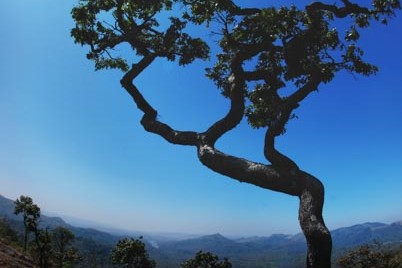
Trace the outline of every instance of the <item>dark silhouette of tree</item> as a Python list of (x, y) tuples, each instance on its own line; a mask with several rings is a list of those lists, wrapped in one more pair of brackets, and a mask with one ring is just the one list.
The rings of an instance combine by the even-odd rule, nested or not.
[(225, 258), (223, 261), (219, 261), (219, 257), (209, 252), (205, 252), (199, 251), (193, 259), (188, 260), (184, 262), (180, 265), (180, 268), (231, 268), (232, 264)]
[(40, 214), (40, 208), (34, 203), (30, 197), (21, 195), (21, 197), (15, 201), (15, 214), (23, 213), (24, 231), (24, 251), (27, 251), (28, 239), (28, 233), (33, 233), (34, 238), (30, 243), (30, 251), (36, 260), (40, 268), (46, 268), (51, 267), (51, 260), (54, 259), (57, 267), (70, 267), (81, 260), (81, 257), (77, 249), (71, 246), (71, 245), (75, 238), (74, 233), (63, 227), (57, 227), (51, 232), (47, 229), (43, 230), (39, 228)]
[(51, 242), (52, 242), (51, 237), (51, 235), (48, 229), (43, 230), (38, 228), (36, 228), (33, 230), (35, 237), (34, 241), (31, 241), (30, 249), (31, 253), (31, 254), (37, 262), (40, 268), (47, 268), (51, 267), (50, 264), (50, 259), (52, 255), (53, 252)]
[(14, 213), (17, 215), (23, 213), (24, 233), (24, 250), (26, 253), (28, 242), (28, 233), (33, 233), (34, 237), (34, 241), (31, 241), (32, 246), (30, 246), (31, 252), (36, 257), (38, 264), (40, 268), (49, 268), (49, 258), (51, 254), (51, 238), (48, 230), (42, 230), (39, 228), (40, 214), (40, 209), (33, 201), (31, 197), (21, 195), (20, 198), (15, 201), (15, 209)]
[(23, 215), (24, 231), (24, 251), (26, 252), (27, 248), (28, 238), (28, 233), (31, 232), (35, 232), (35, 230), (37, 230), (39, 222), (40, 214), (40, 208), (35, 204), (33, 202), (31, 197), (21, 195), (14, 203), (15, 203), (15, 208), (14, 212), (16, 215), (21, 214)]
[(90, 268), (96, 268), (100, 267), (100, 263), (101, 263), (98, 257), (98, 253), (96, 251), (92, 251), (88, 253), (87, 258), (87, 267)]
[[(200, 162), (211, 170), (237, 180), (270, 190), (283, 193), (300, 198), (299, 222), (307, 241), (306, 267), (330, 268), (332, 243), (330, 233), (325, 225), (322, 214), (324, 199), (324, 187), (320, 180), (304, 171), (292, 160), (279, 151), (275, 145), (277, 138), (285, 132), (288, 121), (295, 117), (295, 111), (304, 99), (324, 84), (329, 83), (340, 70), (367, 76), (377, 73), (377, 67), (364, 61), (362, 48), (358, 45), (360, 31), (376, 21), (386, 24), (388, 18), (393, 16), (395, 11), (401, 7), (399, 0), (373, 0), (371, 5), (364, 6), (347, 0), (322, 2), (316, 1), (301, 8), (294, 6), (285, 7), (243, 8), (231, 0), (214, 1), (200, 0), (163, 0), (159, 1), (121, 0), (81, 0), (71, 13), (76, 24), (71, 33), (77, 44), (90, 46), (87, 58), (94, 61), (96, 69), (118, 68), (125, 72), (121, 84), (144, 114), (141, 120), (144, 129), (160, 136), (170, 143), (196, 147)], [(187, 65), (198, 59), (216, 59), (216, 64), (207, 70), (207, 75), (230, 101), (230, 108), (226, 115), (202, 132), (180, 131), (161, 121), (156, 110), (144, 97), (135, 83), (135, 79), (158, 58), (164, 58), (170, 61), (177, 61), (179, 65)], [(240, 123), (245, 116), (252, 128), (266, 129), (265, 142), (263, 150), (267, 163), (258, 163), (224, 153), (216, 148), (216, 142)], [(199, 31), (205, 30), (208, 37), (211, 31), (219, 38), (220, 52), (211, 56), (207, 38), (203, 39), (193, 37), (185, 29), (189, 23), (199, 26)], [(133, 51), (133, 57), (124, 58), (116, 54), (115, 48), (126, 43)], [(161, 12), (171, 15), (168, 23), (160, 24)], [(127, 59), (139, 59), (131, 65)]]
[(82, 259), (77, 249), (72, 245), (75, 239), (75, 235), (71, 231), (66, 228), (60, 226), (51, 231), (51, 235), (52, 239), (53, 257), (55, 261), (57, 267), (62, 268), (66, 266), (70, 267), (71, 266), (73, 267), (75, 263), (79, 262)]
[(145, 248), (145, 244), (141, 241), (142, 237), (139, 238), (141, 239), (126, 238), (118, 241), (117, 245), (113, 249), (111, 254), (112, 264), (117, 265), (124, 267), (133, 268), (152, 268), (156, 265), (154, 261), (149, 259), (148, 253)]

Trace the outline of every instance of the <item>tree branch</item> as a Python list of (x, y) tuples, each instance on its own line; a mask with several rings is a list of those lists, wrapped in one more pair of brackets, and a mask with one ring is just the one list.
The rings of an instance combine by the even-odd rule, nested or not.
[(345, 6), (340, 8), (335, 5), (323, 4), (325, 3), (319, 2), (314, 2), (305, 7), (308, 13), (312, 11), (320, 10), (324, 10), (332, 12), (335, 16), (339, 18), (343, 18), (351, 14), (370, 14), (370, 10), (368, 8), (362, 7), (356, 4), (354, 4), (347, 0), (342, 0)]
[(235, 6), (237, 7), (229, 11), (231, 15), (242, 16), (247, 16), (256, 14), (261, 12), (261, 9), (255, 8), (241, 8), (237, 6)]
[(221, 119), (212, 125), (203, 135), (204, 142), (206, 142), (210, 145), (213, 146), (215, 143), (221, 136), (235, 127), (240, 123), (244, 115), (245, 106), (244, 93), (245, 82), (243, 72), (242, 66), (241, 65), (243, 61), (237, 59), (235, 56), (231, 65), (232, 73), (229, 79), (231, 84), (230, 101), (230, 109), (226, 116)]
[(312, 74), (311, 73), (310, 78), (308, 82), (302, 87), (286, 98), (286, 105), (290, 107), (294, 107), (293, 109), (298, 107), (298, 103), (299, 103), (307, 97), (311, 92), (316, 91), (321, 81), (318, 74)]
[(271, 84), (271, 86), (273, 82), (278, 80), (277, 76), (271, 71), (260, 69), (259, 69), (255, 71), (248, 71), (244, 72), (245, 80), (249, 82), (252, 81), (256, 81), (263, 80), (266, 82), (264, 83)]
[(264, 155), (267, 160), (282, 174), (288, 174), (295, 175), (299, 168), (295, 162), (280, 152), (275, 148), (275, 139), (278, 135), (274, 128), (268, 128), (266, 132), (264, 146)]
[(150, 117), (145, 114), (141, 120), (141, 123), (146, 131), (159, 135), (167, 141), (173, 144), (182, 145), (186, 145), (195, 146), (199, 143), (200, 137), (198, 133), (190, 131), (178, 131), (173, 129), (168, 125)]
[(203, 165), (218, 173), (237, 180), (241, 182), (249, 183), (262, 188), (285, 193), (290, 195), (297, 196), (300, 194), (300, 189), (298, 181), (293, 178), (282, 176), (274, 167), (254, 162), (244, 159), (225, 154), (206, 144), (205, 144), (198, 147), (198, 156)]
[(149, 54), (142, 59), (139, 63), (133, 65), (131, 69), (125, 74), (121, 80), (121, 84), (131, 96), (139, 109), (144, 113), (141, 123), (146, 131), (156, 134), (164, 138), (169, 142), (174, 144), (187, 145), (194, 145), (194, 146), (198, 143), (199, 137), (198, 133), (194, 132), (184, 131), (176, 131), (166, 124), (162, 123), (157, 120), (157, 111), (150, 105), (137, 88), (133, 83), (133, 80), (146, 68), (152, 63), (155, 58), (155, 55)]
[(264, 155), (269, 162), (275, 167), (282, 171), (294, 173), (300, 169), (295, 162), (280, 152), (275, 148), (275, 138), (280, 135), (283, 131), (287, 122), (288, 122), (292, 115), (293, 110), (299, 106), (299, 102), (305, 98), (312, 92), (316, 90), (318, 86), (321, 81), (315, 74), (311, 74), (309, 81), (302, 87), (295, 92), (287, 98), (284, 104), (278, 119), (275, 125), (270, 126), (267, 130), (265, 137), (264, 148)]
[(121, 80), (121, 84), (127, 91), (130, 94), (137, 105), (138, 109), (144, 112), (144, 114), (151, 118), (155, 119), (157, 115), (157, 111), (148, 103), (136, 87), (134, 86), (133, 81), (140, 73), (152, 63), (156, 56), (150, 54), (146, 56), (137, 64), (133, 64), (132, 68), (125, 74)]

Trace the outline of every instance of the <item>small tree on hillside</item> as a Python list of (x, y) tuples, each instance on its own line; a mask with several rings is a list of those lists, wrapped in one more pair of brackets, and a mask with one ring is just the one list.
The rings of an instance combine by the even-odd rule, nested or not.
[(50, 264), (50, 259), (51, 257), (53, 252), (51, 242), (51, 235), (48, 229), (43, 230), (38, 228), (37, 228), (33, 230), (35, 237), (35, 238), (31, 243), (30, 248), (31, 254), (37, 262), (40, 268), (47, 268), (51, 267)]
[(232, 264), (225, 258), (223, 261), (219, 261), (219, 257), (209, 252), (205, 252), (199, 251), (193, 259), (188, 260), (184, 262), (180, 265), (180, 268), (231, 268)]
[[(400, 6), (400, 0), (373, 0), (371, 5), (356, 4), (349, 0), (313, 2), (301, 8), (297, 6), (280, 7), (268, 6), (264, 8), (244, 8), (236, 0), (148, 0), (80, 0), (78, 5), (71, 12), (76, 24), (71, 33), (77, 43), (90, 46), (87, 58), (94, 61), (96, 69), (118, 68), (125, 72), (120, 84), (131, 96), (139, 110), (145, 113), (140, 122), (146, 130), (160, 136), (170, 143), (196, 147), (199, 161), (211, 170), (239, 181), (253, 184), (259, 187), (297, 197), (300, 201), (299, 212), (299, 222), (307, 241), (307, 267), (327, 268), (331, 265), (332, 239), (323, 219), (324, 187), (320, 180), (304, 171), (292, 160), (279, 151), (276, 145), (277, 138), (285, 132), (288, 121), (295, 117), (295, 111), (306, 98), (324, 84), (329, 83), (340, 70), (367, 76), (377, 73), (377, 68), (363, 60), (363, 51), (358, 45), (361, 29), (366, 28), (374, 21), (385, 23)], [(201, 132), (176, 130), (168, 124), (161, 122), (157, 111), (144, 97), (134, 80), (158, 58), (164, 58), (182, 65), (190, 64), (196, 59), (213, 59), (216, 63), (205, 73), (230, 102), (230, 107), (226, 115)], [(217, 141), (240, 123), (245, 116), (252, 128), (262, 128), (266, 130), (263, 152), (267, 163), (258, 163), (224, 153), (216, 148)], [(124, 58), (114, 50), (120, 45), (124, 45), (124, 51), (131, 47), (133, 54)], [(197, 38), (185, 31), (189, 22), (198, 26)], [(217, 33), (219, 49), (215, 41), (207, 38), (211, 32)], [(210, 51), (219, 52), (211, 57)], [(272, 1), (259, 1), (268, 5)], [(130, 65), (129, 59), (136, 61)]]
[(82, 258), (78, 252), (77, 248), (73, 247), (72, 245), (75, 239), (75, 235), (71, 231), (66, 228), (60, 226), (51, 231), (51, 235), (52, 239), (53, 257), (55, 261), (57, 267), (61, 268), (66, 267), (73, 267), (75, 263), (79, 262)]
[(111, 254), (112, 264), (118, 265), (122, 267), (135, 268), (154, 268), (156, 265), (154, 261), (149, 259), (148, 253), (145, 248), (145, 244), (141, 241), (142, 237), (139, 239), (127, 238), (118, 241), (117, 245), (113, 249)]
[(34, 204), (31, 197), (21, 195), (21, 197), (15, 201), (15, 214), (23, 213), (24, 233), (24, 251), (28, 250), (27, 249), (28, 239), (28, 233), (33, 233), (35, 239), (31, 243), (30, 249), (32, 254), (35, 255), (37, 261), (40, 268), (49, 268), (49, 259), (52, 251), (51, 246), (51, 238), (48, 230), (42, 230), (39, 228), (40, 214), (40, 207)]
[(33, 202), (31, 197), (21, 195), (14, 203), (15, 203), (15, 208), (14, 212), (16, 215), (21, 214), (23, 215), (24, 231), (24, 251), (28, 250), (27, 249), (28, 237), (28, 233), (31, 232), (35, 232), (35, 230), (37, 230), (39, 222), (40, 214), (40, 208), (35, 204)]

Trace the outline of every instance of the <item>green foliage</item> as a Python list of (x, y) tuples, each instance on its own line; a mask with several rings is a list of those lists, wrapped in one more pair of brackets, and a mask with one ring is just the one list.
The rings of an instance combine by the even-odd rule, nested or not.
[(256, 81), (248, 92), (248, 98), (250, 102), (246, 115), (251, 125), (256, 128), (270, 126), (277, 123), (279, 115), (289, 108), (281, 105), (287, 98), (280, 97), (279, 90), (292, 82), (296, 88), (302, 89), (313, 78), (324, 83), (330, 82), (338, 71), (343, 70), (367, 76), (377, 73), (378, 68), (362, 60), (363, 52), (356, 44), (360, 37), (357, 26), (368, 26), (370, 19), (377, 17), (373, 15), (365, 15), (362, 23), (363, 16), (356, 17), (356, 21), (346, 33), (342, 41), (341, 36), (336, 27), (331, 25), (335, 20), (333, 14), (327, 11), (308, 9), (302, 11), (291, 5), (291, 7), (273, 8), (262, 9), (259, 13), (239, 19), (235, 16), (225, 21), (230, 25), (234, 25), (231, 32), (227, 31), (220, 43), (223, 53), (217, 56), (218, 61), (213, 68), (207, 69), (207, 76), (215, 81), (216, 85), (221, 88), (225, 96), (230, 96), (230, 83), (227, 83), (231, 73), (230, 64), (239, 51), (245, 60), (252, 60), (257, 63), (249, 75), (249, 81)]
[(66, 228), (62, 227), (58, 227), (51, 231), (52, 242), (53, 258), (55, 260), (56, 266), (60, 268), (67, 267), (74, 267), (74, 264), (82, 260), (82, 258), (77, 249), (77, 248), (73, 247), (72, 245), (75, 239), (74, 235), (71, 231)]
[(236, 7), (232, 1), (230, 0), (213, 1), (207, 0), (182, 0), (183, 4), (191, 8), (183, 13), (183, 17), (194, 23), (199, 25), (205, 23), (209, 24), (214, 17), (217, 12), (225, 12), (236, 9)]
[(113, 242), (107, 242), (99, 240), (96, 236), (90, 238), (88, 237), (86, 238), (77, 234), (76, 238), (74, 241), (73, 246), (77, 248), (79, 252), (82, 257), (81, 261), (77, 267), (88, 268), (98, 268), (103, 267), (101, 268), (116, 267), (111, 264), (110, 253), (113, 247)]
[(225, 258), (223, 261), (219, 261), (219, 257), (209, 252), (205, 252), (199, 251), (193, 259), (188, 260), (184, 262), (179, 266), (182, 268), (231, 268), (232, 266), (230, 262)]
[[(210, 50), (207, 44), (208, 38), (195, 38), (185, 31), (186, 26), (191, 23), (204, 28), (207, 36), (212, 32), (220, 37), (219, 43), (220, 51), (211, 58), (216, 60), (214, 65), (206, 70), (206, 76), (213, 80), (224, 96), (231, 98), (231, 91), (235, 81), (231, 79), (235, 66), (248, 66), (243, 76), (246, 82), (242, 85), (248, 106), (245, 113), (250, 125), (256, 128), (266, 127), (277, 128), (277, 133), (284, 133), (286, 123), (295, 116), (292, 110), (296, 109), (309, 92), (316, 91), (320, 83), (329, 83), (339, 71), (345, 70), (353, 74), (368, 76), (376, 73), (379, 68), (363, 60), (364, 52), (358, 45), (361, 29), (368, 28), (373, 21), (386, 24), (389, 18), (395, 15), (395, 10), (402, 8), (399, 0), (373, 0), (372, 5), (365, 7), (343, 0), (341, 5), (314, 2), (303, 9), (293, 6), (286, 7), (242, 8), (233, 1), (185, 0), (146, 1), (112, 0), (103, 1), (95, 0), (80, 0), (78, 5), (72, 11), (72, 16), (76, 24), (70, 33), (77, 44), (90, 46), (87, 58), (94, 61), (96, 69), (118, 68), (126, 72), (130, 69), (128, 58), (115, 54), (119, 45), (128, 44), (138, 57), (150, 56), (166, 58), (170, 61), (178, 60), (179, 65), (191, 64), (195, 59), (208, 59)], [(290, 98), (280, 91), (284, 88), (295, 88), (295, 98)], [(171, 15), (168, 23), (160, 23), (160, 17)], [(338, 30), (339, 23), (341, 19), (350, 24)], [(210, 24), (216, 22), (215, 26), (209, 28)]]
[(37, 226), (40, 216), (40, 208), (35, 204), (33, 202), (31, 197), (21, 195), (15, 202), (15, 209), (14, 213), (17, 215), (22, 213), (24, 218), (24, 222), (27, 222), (27, 226), (29, 226), (31, 231), (33, 231)]
[(113, 56), (112, 52), (118, 44), (128, 43), (138, 56), (153, 54), (159, 57), (164, 57), (171, 61), (178, 59), (180, 65), (189, 64), (197, 58), (207, 59), (209, 48), (204, 41), (199, 38), (193, 38), (188, 34), (183, 31), (187, 22), (176, 17), (170, 17), (170, 25), (161, 27), (156, 15), (163, 11), (167, 12), (171, 10), (174, 1), (165, 0), (163, 1), (143, 1), (139, 0), (135, 1), (121, 0), (100, 1), (94, 0), (80, 0), (79, 5), (74, 8), (71, 13), (76, 25), (71, 34), (74, 38), (76, 43), (83, 45), (89, 45), (90, 51), (87, 55), (88, 59), (95, 61), (95, 69), (116, 68), (127, 72), (129, 68), (128, 62), (120, 56)]
[(64, 268), (71, 267), (75, 267), (77, 263), (81, 261), (82, 258), (78, 251), (72, 244), (74, 241), (75, 237), (73, 233), (64, 227), (58, 227), (51, 231), (47, 229), (43, 230), (39, 228), (40, 212), (40, 208), (34, 203), (30, 197), (21, 195), (21, 197), (15, 201), (15, 214), (23, 214), (23, 218), (25, 230), (24, 235), (24, 250), (27, 251), (28, 241), (28, 232), (33, 233), (34, 239), (29, 242), (29, 247), (30, 253), (37, 262), (37, 263), (40, 268), (56, 267)]
[(24, 251), (28, 250), (27, 249), (28, 237), (28, 233), (31, 232), (37, 232), (38, 228), (39, 221), (40, 215), (40, 208), (35, 204), (33, 202), (31, 197), (21, 195), (14, 203), (15, 203), (15, 208), (14, 212), (16, 215), (21, 214), (23, 214), (24, 232)]
[(123, 267), (136, 268), (152, 268), (156, 265), (154, 261), (149, 259), (148, 253), (145, 248), (145, 244), (141, 241), (142, 237), (139, 239), (127, 238), (118, 241), (117, 245), (115, 247), (112, 251), (111, 255), (112, 263)]
[(30, 247), (29, 247), (31, 255), (37, 263), (40, 268), (48, 268), (49, 266), (50, 257), (52, 256), (51, 238), (51, 234), (50, 233), (47, 229), (43, 230), (37, 229), (35, 232), (35, 240), (30, 242)]
[(254, 90), (249, 93), (248, 97), (253, 105), (248, 107), (246, 111), (246, 115), (249, 121), (253, 127), (257, 128), (261, 127), (268, 126), (274, 127), (277, 119), (279, 119), (281, 115), (281, 107), (285, 103), (275, 90), (269, 90), (266, 84), (257, 84)]
[(384, 249), (382, 244), (378, 243), (374, 243), (373, 245), (363, 245), (353, 250), (348, 252), (342, 256), (338, 259), (337, 264), (344, 268), (402, 268), (402, 248), (398, 251), (393, 250), (389, 250)]

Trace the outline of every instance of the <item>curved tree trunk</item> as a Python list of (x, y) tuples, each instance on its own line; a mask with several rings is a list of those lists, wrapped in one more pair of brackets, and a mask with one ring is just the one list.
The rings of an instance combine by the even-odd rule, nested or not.
[(307, 247), (306, 268), (331, 268), (331, 258), (332, 242), (331, 235), (325, 224), (322, 216), (322, 212), (324, 200), (324, 188), (322, 184), (318, 179), (307, 173), (299, 170), (292, 172), (286, 172), (280, 171), (272, 166), (252, 162), (248, 160), (228, 155), (223, 153), (208, 145), (199, 146), (198, 155), (201, 162), (210, 169), (225, 176), (263, 188), (274, 191), (281, 192), (294, 196), (298, 196), (300, 201), (299, 212), (299, 222), (307, 242)]
[[(220, 174), (239, 181), (252, 184), (262, 188), (299, 197), (300, 201), (299, 216), (299, 222), (307, 241), (307, 255), (306, 268), (330, 268), (332, 243), (331, 236), (323, 221), (322, 212), (324, 197), (324, 187), (318, 179), (300, 170), (298, 166), (292, 160), (275, 149), (275, 139), (281, 132), (289, 118), (293, 109), (297, 107), (293, 102), (299, 98), (297, 94), (290, 98), (286, 111), (278, 120), (277, 124), (269, 128), (266, 135), (264, 150), (264, 155), (272, 165), (258, 163), (223, 153), (215, 148), (215, 143), (219, 138), (239, 124), (243, 118), (245, 108), (243, 91), (245, 83), (241, 57), (234, 59), (231, 68), (233, 72), (231, 81), (232, 85), (230, 97), (231, 102), (230, 109), (224, 117), (216, 122), (207, 130), (201, 133), (189, 131), (178, 131), (157, 119), (157, 112), (144, 98), (137, 88), (132, 82), (135, 77), (153, 61), (153, 55), (145, 57), (128, 72), (121, 81), (122, 85), (132, 97), (140, 110), (145, 112), (141, 122), (145, 130), (161, 136), (170, 143), (197, 147), (198, 158), (203, 165)], [(317, 86), (314, 80), (303, 89), (302, 96), (310, 92)]]
[(304, 188), (299, 197), (300, 201), (299, 210), (299, 222), (305, 236), (307, 243), (307, 247), (306, 268), (327, 268), (331, 267), (331, 260), (332, 242), (331, 235), (324, 222), (322, 215), (322, 210), (324, 202), (324, 187), (320, 181), (309, 174), (303, 173)]

